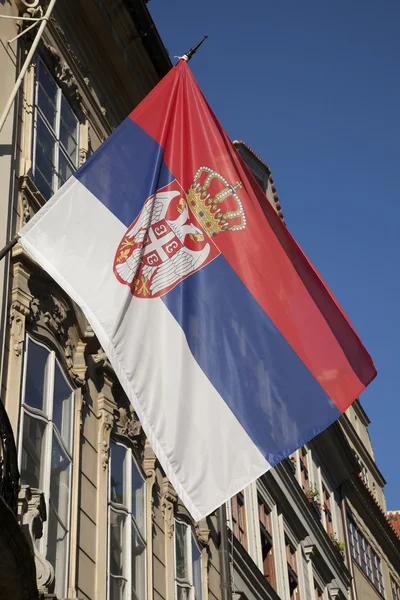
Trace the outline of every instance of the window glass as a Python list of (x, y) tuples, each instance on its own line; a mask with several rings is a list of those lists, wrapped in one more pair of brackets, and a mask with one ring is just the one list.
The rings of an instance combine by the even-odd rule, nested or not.
[(120, 578), (116, 578), (111, 575), (110, 584), (110, 600), (124, 600), (125, 596), (126, 581)]
[[(133, 458), (131, 449), (112, 440), (111, 444), (110, 477), (110, 497), (109, 520), (110, 567), (109, 590), (110, 598), (131, 598), (135, 600), (141, 600), (146, 597), (146, 554), (145, 529), (145, 498), (144, 489), (145, 483)], [(112, 507), (118, 505), (117, 510)]]
[(28, 348), (28, 361), (26, 371), (25, 394), (24, 402), (31, 407), (45, 412), (45, 388), (46, 374), (48, 367), (49, 351), (42, 346), (37, 344), (29, 339)]
[(194, 594), (195, 600), (201, 600), (202, 596), (202, 588), (201, 565), (201, 553), (194, 539), (192, 534), (192, 554), (193, 576)]
[(48, 199), (61, 187), (77, 168), (79, 159), (78, 146), (78, 139), (79, 127), (78, 120), (62, 91), (53, 78), (41, 59), (37, 58), (36, 98), (35, 109), (34, 167), (34, 177), (36, 185), (44, 197)]
[(77, 153), (77, 120), (73, 112), (66, 99), (62, 96), (61, 109), (60, 136), (60, 140), (63, 147), (72, 163), (76, 165)]
[(144, 516), (145, 496), (145, 483), (134, 461), (132, 463), (132, 513), (135, 519), (138, 528), (143, 537), (145, 537), (145, 520)]
[(141, 536), (138, 532), (133, 522), (132, 525), (132, 589), (134, 596), (139, 600), (145, 596), (145, 548), (146, 548), (143, 540)]
[(43, 491), (47, 509), (47, 526), (39, 543), (40, 549), (55, 569), (55, 579), (49, 591), (61, 598), (66, 596), (69, 532), (72, 460), (69, 452), (72, 444), (73, 416), (73, 398), (72, 391), (55, 360), (55, 353), (28, 337), (27, 342), (23, 407), (22, 415), (21, 458), (21, 483)]
[(176, 563), (176, 575), (178, 579), (188, 579), (187, 551), (186, 546), (186, 534), (187, 526), (177, 521), (175, 523), (176, 530), (175, 537), (176, 555), (175, 553)]
[(113, 444), (111, 454), (111, 490), (110, 497), (111, 501), (120, 504), (126, 504), (126, 497), (124, 481), (125, 479), (124, 475), (126, 468), (126, 459), (127, 449), (121, 445)]
[(110, 571), (113, 575), (122, 576), (124, 571), (123, 568), (123, 557), (124, 535), (124, 530), (126, 518), (126, 515), (115, 511), (111, 509), (110, 512)]
[(56, 361), (54, 384), (53, 420), (54, 423), (67, 449), (71, 450), (71, 433), (72, 429), (71, 425), (72, 421), (72, 391), (70, 387), (67, 383), (63, 374)]
[(37, 101), (50, 126), (54, 129), (56, 125), (57, 99), (57, 85), (42, 61), (39, 62), (38, 69), (38, 97)]
[(68, 521), (69, 503), (70, 468), (71, 462), (69, 458), (58, 441), (56, 435), (53, 435), (51, 463), (50, 496), (51, 502), (59, 518), (65, 525)]
[(23, 438), (21, 464), (21, 484), (28, 485), (33, 488), (37, 489), (41, 489), (41, 466), (43, 461), (42, 457), (44, 446), (43, 441), (46, 425), (45, 421), (32, 417), (26, 412), (24, 416)]
[(56, 575), (54, 588), (54, 592), (59, 599), (65, 596), (65, 591), (66, 571), (68, 551), (68, 531), (59, 521), (51, 505), (50, 504), (48, 519), (47, 558), (54, 568)]

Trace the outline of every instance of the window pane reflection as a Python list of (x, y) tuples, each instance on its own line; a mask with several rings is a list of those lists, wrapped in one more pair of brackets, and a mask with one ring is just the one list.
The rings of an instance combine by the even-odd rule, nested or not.
[(49, 351), (43, 347), (29, 340), (28, 347), (28, 362), (26, 372), (25, 397), (24, 402), (33, 408), (39, 409), (45, 412), (45, 384), (48, 365)]
[(175, 537), (176, 553), (175, 551), (176, 559), (176, 575), (178, 579), (183, 579), (183, 580), (188, 578), (186, 540), (186, 534), (187, 526), (177, 521), (175, 523)]
[(126, 459), (127, 449), (114, 443), (111, 449), (111, 490), (110, 495), (111, 501), (120, 504), (126, 504), (125, 494), (124, 475), (126, 468)]
[(55, 434), (53, 434), (53, 438), (51, 462), (50, 498), (56, 512), (64, 525), (67, 525), (68, 521), (69, 498), (70, 476), (70, 459), (69, 459), (59, 443)]
[(24, 417), (23, 438), (21, 464), (21, 484), (31, 486), (29, 487), (40, 489), (42, 484), (41, 479), (41, 475), (42, 455), (44, 447), (43, 441), (46, 423), (41, 420), (31, 416), (25, 412)]
[(57, 363), (56, 364), (55, 371), (54, 392), (53, 415), (53, 421), (59, 432), (67, 448), (70, 450), (71, 442), (71, 435), (72, 429), (71, 425), (72, 421), (72, 416), (71, 412), (72, 406), (72, 391), (70, 387), (67, 383)]
[(63, 598), (65, 595), (66, 571), (67, 561), (67, 549), (68, 533), (67, 529), (62, 526), (51, 506), (50, 505), (48, 521), (47, 558), (54, 568), (56, 575), (53, 590), (58, 598)]
[(124, 574), (123, 561), (124, 531), (126, 516), (111, 509), (110, 512), (110, 573), (114, 575), (118, 575), (122, 576)]

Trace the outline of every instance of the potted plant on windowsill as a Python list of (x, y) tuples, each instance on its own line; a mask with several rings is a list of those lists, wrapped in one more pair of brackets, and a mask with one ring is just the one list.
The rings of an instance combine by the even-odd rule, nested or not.
[(345, 549), (344, 542), (340, 541), (339, 540), (336, 533), (332, 533), (331, 535), (330, 533), (330, 539), (333, 545), (335, 546), (342, 556), (342, 557), (344, 561), (344, 551)]
[(319, 518), (320, 518), (321, 503), (319, 501), (319, 497), (320, 495), (318, 490), (316, 486), (316, 484), (311, 484), (309, 489), (306, 493), (307, 498), (310, 503), (314, 508), (317, 513)]
[(296, 471), (296, 460), (294, 456), (289, 456), (287, 460), (288, 460), (288, 464), (289, 464), (293, 473), (297, 472)]

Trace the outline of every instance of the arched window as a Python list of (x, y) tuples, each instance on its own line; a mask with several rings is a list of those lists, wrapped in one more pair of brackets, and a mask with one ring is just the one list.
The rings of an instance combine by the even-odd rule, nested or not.
[(65, 597), (67, 587), (67, 569), (69, 554), (69, 544), (72, 462), (74, 393), (63, 372), (54, 352), (42, 344), (27, 336), (22, 395), (21, 435), (19, 445), (21, 484), (40, 490), (44, 493), (47, 511), (47, 521), (44, 525), (43, 537), (40, 541), (40, 551), (54, 567), (55, 571), (54, 591), (58, 597)]
[(175, 571), (176, 593), (176, 600), (202, 600), (202, 582), (201, 553), (190, 525), (182, 521), (175, 519), (175, 526), (174, 530), (175, 542)]
[(110, 448), (109, 491), (109, 600), (141, 600), (146, 597), (146, 515), (145, 482), (130, 448), (119, 441), (112, 440)]

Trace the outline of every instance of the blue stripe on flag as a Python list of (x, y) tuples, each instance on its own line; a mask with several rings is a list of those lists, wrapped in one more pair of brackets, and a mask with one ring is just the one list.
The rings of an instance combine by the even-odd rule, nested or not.
[(163, 149), (145, 132), (128, 117), (106, 140), (102, 145), (84, 164), (74, 175), (88, 189), (119, 219), (128, 227), (135, 219), (147, 198), (152, 195), (155, 191), (171, 182), (174, 178), (168, 170), (163, 161)]
[[(205, 267), (183, 281), (166, 295), (162, 299), (184, 331), (193, 355), (200, 366), (269, 463), (274, 465), (339, 417), (340, 413), (304, 364), (237, 276), (223, 256), (219, 256)], [(147, 198), (158, 189), (175, 179), (163, 162), (163, 150), (149, 135), (128, 117), (80, 169), (75, 175), (110, 211), (128, 227), (137, 216)]]
[(330, 424), (340, 416), (339, 411), (323, 389), (237, 276), (224, 257), (221, 255), (205, 267), (187, 278), (162, 298), (165, 303), (185, 332), (190, 348), (197, 362), (269, 463), (274, 465)]

